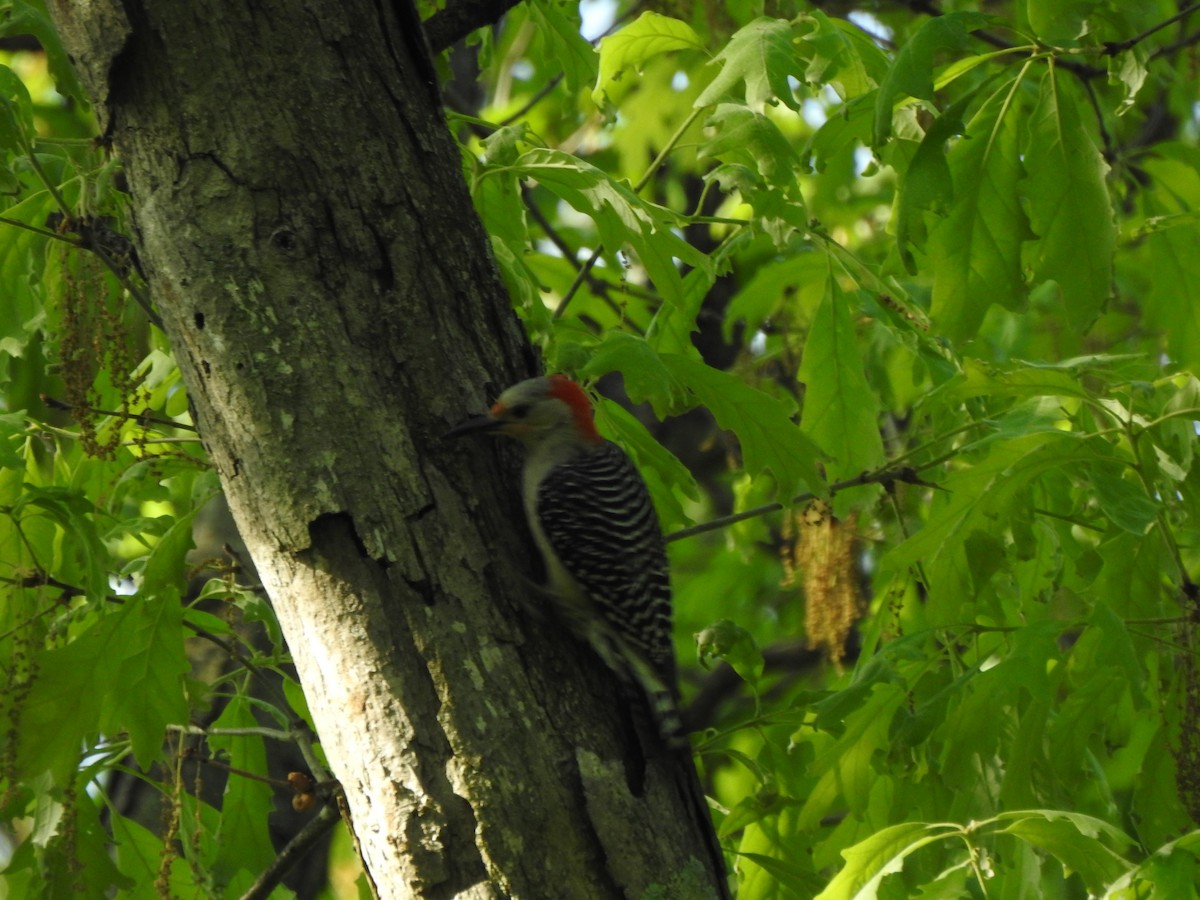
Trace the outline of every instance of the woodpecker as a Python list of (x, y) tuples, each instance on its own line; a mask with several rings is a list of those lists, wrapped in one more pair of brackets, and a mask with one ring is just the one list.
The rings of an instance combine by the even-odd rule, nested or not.
[(471, 420), (450, 431), (450, 436), (489, 431), (521, 440), (527, 450), (523, 474), (524, 506), (530, 529), (543, 558), (557, 614), (577, 638), (589, 645), (621, 680), (644, 695), (656, 729), (668, 749), (681, 750), (688, 746), (677, 703), (675, 662), (672, 639), (671, 589), (664, 541), (648, 489), (635, 464), (620, 447), (597, 434), (591, 402), (583, 389), (565, 376), (557, 374), (523, 381), (502, 392), (487, 416)]

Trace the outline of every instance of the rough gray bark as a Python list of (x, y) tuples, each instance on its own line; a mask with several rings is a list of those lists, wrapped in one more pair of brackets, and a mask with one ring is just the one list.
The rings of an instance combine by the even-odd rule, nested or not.
[[(651, 884), (687, 883), (688, 860), (705, 858), (702, 832), (665, 760), (651, 761), (641, 797), (627, 787), (630, 735), (617, 728), (619, 703), (605, 675), (558, 630), (515, 613), (531, 551), (512, 522), (520, 517), (510, 460), (488, 446), (447, 445), (439, 436), (531, 369), (531, 356), (491, 264), (484, 236), (462, 183), (457, 149), (446, 131), (418, 23), (408, 3), (184, 0), (50, 0), (51, 12), (94, 98), (101, 126), (127, 167), (143, 264), (208, 448), (238, 525), (283, 624), (326, 753), (346, 793), (364, 862), (383, 897), (640, 897)], [(693, 862), (691, 897), (712, 875)]]

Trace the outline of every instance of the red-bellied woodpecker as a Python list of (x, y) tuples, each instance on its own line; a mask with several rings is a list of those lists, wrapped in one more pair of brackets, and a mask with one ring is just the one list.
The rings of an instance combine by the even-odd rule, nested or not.
[(560, 619), (582, 640), (589, 644), (620, 679), (645, 696), (651, 718), (673, 761), (674, 778), (708, 850), (717, 897), (730, 898), (722, 850), (715, 833), (678, 710), (671, 622), (671, 588), (663, 538), (649, 492), (636, 466), (620, 447), (603, 439), (596, 431), (592, 406), (584, 389), (563, 375), (552, 375), (523, 381), (503, 392), (486, 416), (471, 420), (451, 431), (451, 435), (490, 431), (518, 439), (528, 448), (523, 477), (524, 504), (531, 531), (544, 559), (550, 588)]
[(528, 448), (523, 477), (524, 504), (530, 528), (543, 557), (559, 616), (577, 637), (589, 644), (616, 675), (645, 695), (656, 729), (671, 750), (688, 747), (675, 695), (675, 665), (671, 629), (671, 589), (663, 539), (647, 486), (633, 462), (620, 447), (602, 438), (596, 431), (591, 401), (581, 387), (563, 375), (527, 379), (504, 391), (486, 416), (466, 422), (450, 433), (456, 435), (480, 431), (497, 432), (520, 440)]

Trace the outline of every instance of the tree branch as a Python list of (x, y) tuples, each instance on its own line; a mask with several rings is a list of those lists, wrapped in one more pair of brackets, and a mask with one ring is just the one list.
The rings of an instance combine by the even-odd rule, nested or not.
[(1185, 7), (1175, 15), (1130, 38), (1123, 41), (1111, 42), (1105, 42), (1104, 47), (1107, 54), (1113, 56), (1130, 49), (1137, 44), (1161, 30), (1177, 22), (1181, 21), (1200, 8), (1200, 2)]
[(252, 885), (242, 896), (241, 900), (258, 900), (269, 897), (273, 890), (281, 883), (282, 879), (295, 863), (327, 833), (339, 821), (339, 815), (331, 805), (323, 805), (319, 811), (289, 843), (279, 853), (269, 867), (263, 871)]
[(462, 0), (452, 3), (428, 18), (423, 26), (432, 53), (437, 54), (457, 43), (476, 29), (495, 23), (520, 0)]
[[(908, 465), (865, 473), (828, 485), (828, 492), (830, 496), (848, 488), (879, 483), (889, 490), (895, 483), (908, 483), (934, 488), (939, 486), (923, 480), (917, 474), (920, 469)], [(776, 501), (676, 531), (666, 536), (665, 541), (670, 542), (727, 527), (742, 521), (785, 509), (785, 503)], [(811, 491), (793, 497), (788, 505), (794, 505), (815, 499), (819, 496)]]

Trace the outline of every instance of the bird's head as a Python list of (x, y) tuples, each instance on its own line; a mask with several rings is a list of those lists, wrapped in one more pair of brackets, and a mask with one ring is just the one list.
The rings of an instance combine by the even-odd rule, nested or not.
[(505, 390), (494, 403), (487, 415), (470, 419), (450, 431), (447, 436), (457, 437), (465, 434), (491, 432), (515, 438), (528, 445), (535, 445), (549, 438), (577, 440), (581, 442), (597, 442), (601, 440), (595, 428), (592, 404), (586, 393), (577, 383), (560, 374), (527, 379)]

